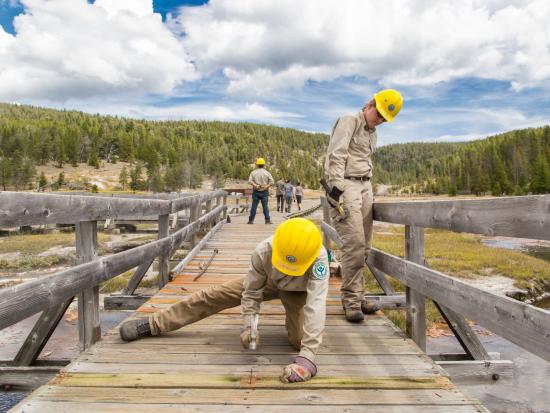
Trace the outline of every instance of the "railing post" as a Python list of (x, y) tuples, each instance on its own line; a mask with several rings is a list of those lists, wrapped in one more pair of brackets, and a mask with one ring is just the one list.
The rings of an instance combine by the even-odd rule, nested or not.
[[(192, 206), (191, 205), (190, 212), (190, 219), (189, 224), (190, 224), (196, 221), (200, 218), (202, 206), (202, 201), (199, 195)], [(194, 248), (197, 242), (197, 235), (193, 234), (190, 239), (191, 249)]]
[[(229, 208), (225, 208), (223, 212), (222, 220), (223, 219), (227, 219), (228, 209)], [(228, 196), (227, 194), (223, 196), (223, 206), (227, 206), (227, 202)]]
[[(159, 269), (159, 288), (163, 288), (169, 281), (169, 256), (167, 251), (163, 251), (158, 257)], [(158, 222), (158, 239), (166, 238), (169, 234), (169, 213), (164, 215), (159, 215)]]
[[(408, 336), (412, 338), (419, 347), (425, 352), (426, 348), (426, 337), (425, 298), (424, 296), (411, 288), (406, 287), (406, 299), (407, 303), (406, 324), (406, 329)], [(406, 246), (405, 259), (424, 266), (424, 229), (420, 227), (407, 225), (405, 228), (405, 236)]]
[[(212, 209), (212, 199), (210, 199), (206, 201), (205, 206), (205, 214), (209, 213)], [(212, 226), (213, 225), (210, 224), (206, 225), (206, 230), (208, 231)]]
[[(78, 316), (79, 336), (80, 350), (84, 351), (100, 339), (101, 335), (99, 312), (99, 285), (96, 285), (84, 290), (78, 294)], [(77, 222), (75, 226), (76, 248), (76, 261), (77, 265), (92, 261), (97, 258), (97, 221), (84, 221), (82, 222)]]

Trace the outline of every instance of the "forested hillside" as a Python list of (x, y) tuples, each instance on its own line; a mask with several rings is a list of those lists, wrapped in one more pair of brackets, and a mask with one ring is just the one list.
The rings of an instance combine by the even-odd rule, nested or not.
[[(226, 178), (246, 179), (255, 159), (260, 156), (266, 158), (269, 170), (276, 176), (301, 181), (309, 188), (318, 188), (328, 139), (328, 135), (307, 133), (291, 129), (257, 124), (196, 121), (176, 121), (156, 122), (86, 114), (74, 111), (60, 111), (20, 105), (0, 104), (0, 189), (27, 189), (45, 185), (44, 177), (36, 177), (36, 166), (54, 162), (59, 167), (84, 163), (98, 167), (102, 163), (131, 162), (131, 167), (121, 169), (120, 189), (146, 189), (156, 191), (167, 191), (200, 186), (204, 173), (212, 176), (217, 187), (222, 187)], [(550, 125), (542, 128), (518, 130), (481, 140), (465, 143), (414, 143), (391, 145), (379, 148), (375, 154), (375, 183), (392, 185), (394, 189), (412, 193), (426, 193), (516, 195), (531, 193), (550, 193)], [(61, 175), (56, 186), (65, 184)]]
[(31, 184), (36, 188), (35, 166), (54, 161), (59, 167), (86, 162), (93, 166), (99, 166), (100, 162), (115, 162), (119, 160), (133, 163), (133, 168), (124, 171), (128, 185), (135, 189), (148, 189), (158, 191), (199, 186), (203, 173), (213, 176), (218, 186), (222, 186), (225, 178), (236, 178), (247, 179), (252, 164), (257, 157), (264, 157), (268, 163), (268, 168), (274, 175), (300, 180), (310, 187), (317, 187), (322, 171), (321, 160), (329, 138), (322, 134), (311, 134), (292, 129), (246, 123), (207, 122), (203, 121), (171, 121), (161, 122), (127, 119), (108, 116), (90, 115), (74, 111), (60, 111), (20, 105), (0, 104), (0, 189), (25, 189)]
[(379, 148), (376, 154), (375, 173), (379, 182), (394, 185), (414, 193), (448, 193), (452, 195), (459, 193), (471, 194), (518, 195), (529, 193), (550, 193), (550, 125), (541, 128), (516, 130), (485, 139), (466, 143), (416, 143), (392, 145)]

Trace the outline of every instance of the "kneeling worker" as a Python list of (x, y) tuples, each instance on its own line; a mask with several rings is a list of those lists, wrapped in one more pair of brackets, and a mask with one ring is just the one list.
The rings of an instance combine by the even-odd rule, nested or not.
[(122, 339), (128, 341), (172, 331), (226, 309), (241, 305), (243, 318), (240, 340), (244, 348), (250, 348), (253, 340), (252, 326), (260, 311), (260, 302), (280, 298), (285, 309), (286, 317), (286, 327), (290, 344), (300, 352), (293, 362), (284, 368), (280, 378), (284, 382), (299, 382), (306, 381), (316, 375), (317, 369), (314, 359), (321, 343), (325, 322), (329, 272), (327, 252), (322, 245), (322, 239), (319, 229), (310, 221), (303, 218), (295, 218), (284, 222), (279, 226), (273, 236), (261, 242), (253, 252), (247, 276), (191, 294), (182, 301), (164, 310), (150, 315), (148, 319), (132, 320), (123, 323), (120, 333)]

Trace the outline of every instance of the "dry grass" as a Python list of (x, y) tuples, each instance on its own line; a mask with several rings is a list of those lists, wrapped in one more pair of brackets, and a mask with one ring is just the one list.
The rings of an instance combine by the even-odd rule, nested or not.
[[(128, 282), (131, 278), (134, 272), (135, 271), (128, 271), (120, 275), (104, 282), (100, 286), (100, 292), (106, 294), (120, 291), (127, 286)], [(138, 287), (145, 288), (157, 287), (159, 282), (158, 279), (158, 275), (153, 277), (142, 280)]]

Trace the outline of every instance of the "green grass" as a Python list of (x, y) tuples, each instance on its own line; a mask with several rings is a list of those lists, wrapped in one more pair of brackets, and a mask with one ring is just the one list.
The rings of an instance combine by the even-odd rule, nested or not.
[(55, 255), (45, 257), (31, 256), (20, 258), (13, 260), (8, 260), (0, 259), (0, 270), (15, 271), (26, 271), (34, 269), (44, 268), (48, 268), (57, 265), (63, 264), (67, 262), (65, 258)]
[[(100, 284), (100, 292), (106, 294), (120, 291), (127, 286), (128, 282), (131, 278), (134, 272), (135, 271), (128, 271), (120, 275), (104, 282)], [(140, 281), (139, 287), (145, 288), (156, 287), (159, 285), (158, 276), (157, 276)]]
[[(499, 275), (514, 279), (516, 286), (538, 294), (542, 291), (550, 291), (550, 263), (521, 252), (489, 247), (481, 243), (481, 236), (472, 234), (454, 233), (449, 231), (433, 229), (425, 229), (425, 256), (429, 267), (455, 277), (464, 279), (481, 277), (491, 275)], [(396, 256), (404, 257), (405, 252), (404, 227), (393, 227), (374, 234), (373, 245), (377, 248)], [(440, 323), (444, 321), (432, 301), (427, 299), (426, 306), (427, 329), (434, 323)], [(405, 311), (390, 310), (384, 312), (399, 328), (405, 329)], [(368, 291), (377, 292), (383, 292), (373, 276), (367, 270), (366, 287)], [(389, 276), (389, 280), (396, 291), (404, 292), (405, 286)]]
[[(60, 232), (58, 233), (34, 234), (18, 234), (0, 238), (0, 253), (6, 253), (19, 252), (23, 254), (38, 254), (44, 252), (53, 247), (57, 246), (62, 247), (73, 246), (75, 243), (75, 233), (70, 233)], [(111, 240), (110, 236), (102, 233), (98, 233), (98, 243), (102, 243)]]

